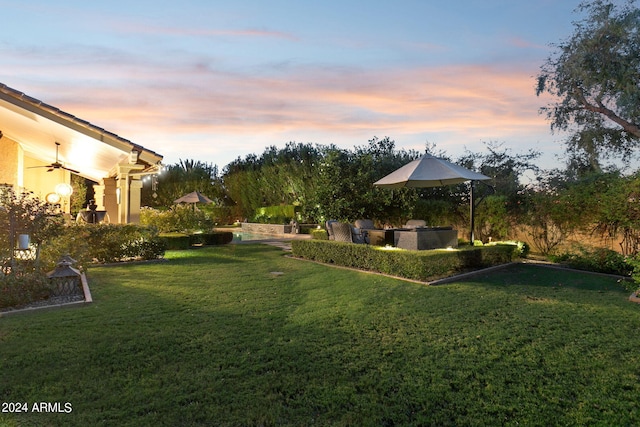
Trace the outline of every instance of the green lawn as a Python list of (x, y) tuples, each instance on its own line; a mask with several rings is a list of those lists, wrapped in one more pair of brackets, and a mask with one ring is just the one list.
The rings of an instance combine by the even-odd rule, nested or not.
[(437, 425), (543, 425), (640, 425), (640, 305), (627, 302), (628, 294), (612, 278), (520, 265), (462, 282), (430, 287), (380, 276), (333, 268), (284, 257), (281, 250), (263, 245), (231, 245), (222, 247), (167, 253), (167, 263), (91, 268), (88, 275), (95, 303), (85, 307), (0, 318), (0, 399), (6, 411), (9, 402), (26, 402), (30, 412), (34, 403), (70, 403), (71, 413), (0, 413), (0, 425), (131, 426), (292, 425)]

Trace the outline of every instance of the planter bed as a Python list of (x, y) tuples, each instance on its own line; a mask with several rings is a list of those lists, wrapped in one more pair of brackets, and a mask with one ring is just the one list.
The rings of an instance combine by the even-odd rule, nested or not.
[(424, 250), (420, 251), (391, 249), (359, 244), (320, 240), (305, 240), (303, 241), (292, 241), (292, 252), (294, 256), (325, 263), (368, 270), (421, 281), (430, 281), (491, 266), (509, 263), (515, 258), (516, 245), (505, 244), (480, 247), (471, 247), (455, 250)]

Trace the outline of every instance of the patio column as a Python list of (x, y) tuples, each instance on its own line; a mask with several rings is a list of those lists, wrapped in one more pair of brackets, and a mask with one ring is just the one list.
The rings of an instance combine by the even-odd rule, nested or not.
[(93, 185), (94, 195), (94, 201), (97, 206), (96, 210), (106, 210), (105, 205), (105, 189), (104, 180), (101, 180), (101, 184), (99, 184)]
[(136, 178), (131, 177), (129, 192), (130, 201), (129, 208), (129, 223), (139, 223), (140, 219), (141, 197), (141, 191), (143, 184), (141, 180)]
[(140, 204), (140, 195), (142, 186), (142, 182), (138, 179), (130, 176), (130, 173), (142, 169), (144, 165), (130, 164), (121, 164), (117, 166), (116, 187), (116, 199), (118, 208), (117, 213), (117, 222), (111, 217), (112, 222), (122, 223), (139, 222)]
[(109, 221), (112, 223), (118, 223), (118, 207), (116, 185), (116, 181), (114, 177), (101, 179), (102, 185), (98, 186), (98, 188), (102, 187), (102, 195), (101, 199), (97, 191), (95, 200), (99, 210), (106, 210), (109, 217)]

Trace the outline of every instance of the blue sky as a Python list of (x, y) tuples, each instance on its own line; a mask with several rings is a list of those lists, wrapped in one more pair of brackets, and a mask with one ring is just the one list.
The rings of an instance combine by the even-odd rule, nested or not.
[(538, 163), (543, 167), (557, 167), (556, 154), (562, 154), (562, 134), (551, 135), (548, 122), (537, 110), (551, 99), (534, 95), (535, 77), (554, 44), (572, 35), (578, 0), (460, 0), (447, 2), (397, 0), (393, 2), (349, 1), (146, 1), (0, 1), (4, 24), (0, 36), (0, 82), (164, 155), (166, 164), (176, 163), (180, 158), (206, 161), (222, 167), (239, 156), (262, 153), (267, 145), (283, 146), (290, 141), (347, 147), (364, 146), (370, 138), (390, 136), (399, 148), (423, 150), (428, 141), (455, 158), (467, 150), (482, 151), (484, 142), (501, 142), (516, 153), (534, 149), (545, 153)]

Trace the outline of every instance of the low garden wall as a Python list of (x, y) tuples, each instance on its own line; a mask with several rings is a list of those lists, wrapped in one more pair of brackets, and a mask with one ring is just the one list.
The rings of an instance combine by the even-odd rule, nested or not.
[(276, 235), (281, 234), (290, 234), (292, 231), (292, 226), (290, 225), (271, 224), (251, 223), (242, 223), (241, 226), (243, 232), (251, 233), (268, 234)]
[(412, 251), (392, 249), (361, 244), (346, 243), (324, 240), (302, 240), (292, 242), (292, 252), (294, 256), (325, 263), (368, 270), (421, 281), (431, 281), (478, 269), (511, 262), (516, 256), (518, 248), (515, 244), (505, 244), (477, 247), (470, 246), (466, 248), (455, 250), (442, 250)]

